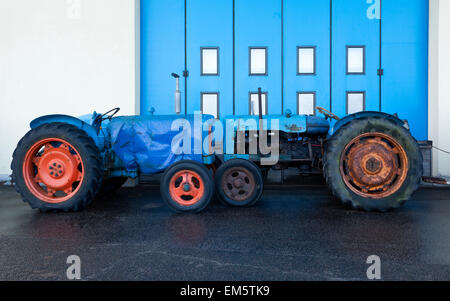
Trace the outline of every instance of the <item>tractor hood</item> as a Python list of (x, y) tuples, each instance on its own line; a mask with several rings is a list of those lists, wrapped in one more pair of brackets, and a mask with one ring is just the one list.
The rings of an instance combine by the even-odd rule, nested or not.
[[(328, 133), (330, 126), (329, 122), (323, 118), (315, 116), (303, 115), (271, 115), (269, 116), (263, 116), (263, 126), (264, 130), (277, 130), (288, 133), (298, 133), (306, 135), (324, 135)], [(253, 130), (259, 130), (259, 116), (243, 115), (241, 116), (230, 116), (225, 119), (227, 124), (230, 122), (234, 124), (238, 131)]]

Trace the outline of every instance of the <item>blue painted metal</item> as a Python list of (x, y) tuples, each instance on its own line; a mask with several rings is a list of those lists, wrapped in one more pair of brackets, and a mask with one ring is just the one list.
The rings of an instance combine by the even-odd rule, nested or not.
[[(282, 78), (281, 67), (282, 56), (281, 49), (281, 1), (265, 0), (240, 0), (236, 2), (236, 28), (235, 32), (236, 44), (236, 115), (244, 115), (249, 114), (249, 92), (256, 92), (260, 86), (264, 92), (268, 92), (268, 114), (284, 114), (281, 110), (282, 106), (281, 93)], [(267, 66), (268, 76), (249, 76), (249, 47), (267, 47), (268, 67)], [(202, 34), (200, 32), (192, 34)]]
[(400, 117), (409, 120), (413, 136), (419, 140), (428, 140), (428, 26), (429, 0), (382, 0), (382, 53), (384, 73), (382, 80), (382, 111), (393, 114), (398, 113)]
[[(232, 104), (233, 94), (233, 25), (232, 21), (233, 7), (233, 0), (223, 0), (219, 1), (203, 0), (189, 0), (187, 14), (187, 27), (188, 31), (187, 40), (187, 48), (188, 58), (187, 62), (189, 73), (187, 94), (188, 92), (188, 113), (193, 113), (201, 110), (201, 92), (210, 92), (219, 93), (219, 116), (225, 116), (233, 114), (233, 108)], [(201, 47), (219, 47), (219, 76), (201, 76)]]
[(86, 132), (94, 141), (99, 149), (103, 150), (105, 146), (105, 140), (102, 133), (98, 133), (97, 129), (92, 126), (88, 123), (78, 118), (66, 115), (48, 115), (37, 118), (30, 123), (30, 127), (33, 129), (45, 124), (54, 123), (64, 123), (72, 125)]
[[(372, 3), (362, 0), (206, 0), (148, 0), (141, 3), (141, 112), (146, 115), (152, 106), (156, 108), (156, 114), (170, 114), (174, 112), (173, 103), (174, 81), (170, 77), (171, 72), (181, 73), (185, 65), (189, 72), (187, 85), (187, 111), (191, 113), (201, 109), (200, 92), (219, 92), (221, 117), (232, 114), (234, 104), (237, 116), (249, 114), (249, 92), (256, 92), (259, 86), (268, 94), (269, 114), (281, 114), (287, 109), (297, 113), (297, 92), (316, 92), (316, 104), (332, 111), (339, 116), (345, 116), (347, 111), (347, 91), (366, 92), (366, 110), (396, 113), (409, 120), (413, 134), (418, 140), (427, 139), (427, 78), (428, 0), (379, 0), (382, 4), (382, 20), (369, 18), (367, 12)], [(220, 47), (220, 76), (200, 76), (200, 47)], [(366, 46), (366, 73), (362, 75), (346, 75), (346, 46)], [(316, 46), (316, 76), (297, 76), (297, 46)], [(268, 47), (268, 76), (249, 76), (249, 50), (251, 46)], [(380, 66), (384, 71), (381, 81), (377, 73)], [(235, 90), (233, 91), (233, 73), (235, 77)], [(233, 25), (233, 2), (235, 21)], [(233, 27), (235, 46), (233, 50)], [(182, 84), (182, 93), (186, 92)], [(235, 62), (233, 71), (233, 54)]]
[[(380, 111), (379, 102), (379, 78), (377, 74), (379, 67), (380, 43), (379, 39), (380, 29), (380, 19), (369, 19), (367, 13), (369, 6), (366, 1), (356, 0), (332, 0), (332, 27), (333, 43), (332, 47), (333, 55), (332, 60), (333, 64), (332, 81), (332, 112), (340, 116), (345, 116), (347, 113), (347, 92), (356, 91), (366, 92), (365, 101), (365, 110), (370, 111)], [(365, 46), (365, 75), (347, 75), (347, 46)]]
[[(293, 112), (298, 113), (297, 92), (316, 92), (316, 105), (330, 110), (330, 0), (298, 1), (300, 0), (284, 0), (284, 106), (284, 110), (289, 109)], [(297, 75), (297, 46), (312, 46), (316, 47), (316, 75)]]
[[(141, 2), (141, 95), (141, 114), (148, 115), (153, 106), (156, 110), (156, 114), (173, 114), (175, 111), (174, 102), (175, 82), (171, 76), (173, 72), (181, 74), (185, 67), (184, 50), (184, 0), (147, 0)], [(185, 112), (184, 99), (184, 87), (182, 87), (182, 112)]]
[[(306, 135), (323, 135), (327, 133), (330, 126), (328, 121), (323, 118), (314, 116), (298, 115), (293, 115), (288, 117), (284, 115), (270, 115), (266, 116), (263, 116), (263, 129), (268, 131), (277, 130), (287, 133), (298, 133)], [(240, 116), (228, 116), (225, 120), (236, 125), (235, 130), (238, 131), (258, 131), (260, 128), (259, 116), (243, 115)]]

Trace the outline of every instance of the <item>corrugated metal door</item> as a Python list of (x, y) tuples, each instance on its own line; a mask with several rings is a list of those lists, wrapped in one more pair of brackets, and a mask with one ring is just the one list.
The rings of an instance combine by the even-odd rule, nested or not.
[(418, 140), (427, 139), (428, 45), (428, 0), (225, 0), (221, 1), (207, 0), (142, 0), (141, 5), (141, 61), (141, 110), (144, 115), (154, 106), (157, 114), (173, 113), (174, 80), (170, 77), (170, 73), (187, 71), (182, 79), (183, 113), (203, 110), (220, 118), (233, 114), (240, 115), (257, 113), (259, 108), (255, 107), (255, 93), (260, 86), (263, 90), (263, 113), (268, 114), (280, 114), (289, 109), (294, 113), (315, 114), (314, 106), (322, 106), (341, 116), (362, 110), (383, 111), (390, 113), (398, 113), (400, 117), (409, 119), (413, 133)]

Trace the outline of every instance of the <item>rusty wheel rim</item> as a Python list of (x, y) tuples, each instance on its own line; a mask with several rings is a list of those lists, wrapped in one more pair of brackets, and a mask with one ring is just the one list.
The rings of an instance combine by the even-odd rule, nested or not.
[(379, 133), (367, 133), (354, 138), (346, 147), (341, 157), (340, 168), (341, 175), (347, 187), (351, 189), (354, 193), (366, 198), (379, 199), (387, 197), (393, 194), (399, 190), (406, 179), (408, 171), (408, 157), (403, 147), (393, 138), (385, 134)]
[(252, 196), (256, 188), (255, 180), (253, 174), (245, 168), (235, 167), (236, 168), (231, 168), (225, 172), (222, 181), (222, 188), (227, 197), (235, 201), (240, 202), (245, 201)]
[(53, 138), (44, 139), (34, 144), (28, 151), (25, 157), (23, 165), (23, 176), (28, 189), (34, 196), (45, 202), (55, 204), (61, 203), (66, 201), (73, 197), (79, 190), (84, 178), (84, 171), (83, 162), (79, 153), (71, 144), (61, 139)]

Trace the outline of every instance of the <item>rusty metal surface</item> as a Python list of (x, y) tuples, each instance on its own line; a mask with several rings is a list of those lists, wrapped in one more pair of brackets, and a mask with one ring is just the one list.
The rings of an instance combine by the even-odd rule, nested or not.
[(422, 178), (423, 182), (433, 184), (446, 185), (448, 184), (447, 180), (446, 180), (442, 178), (425, 177)]
[(348, 144), (343, 153), (340, 166), (342, 176), (345, 183), (351, 190), (357, 194), (367, 198), (376, 198), (376, 199), (388, 197), (398, 191), (404, 182), (408, 173), (408, 159), (405, 150), (396, 140), (389, 136), (381, 133), (368, 133), (357, 137)]
[(244, 201), (251, 197), (255, 190), (256, 186), (254, 177), (251, 172), (244, 168), (240, 167), (231, 168), (224, 173), (222, 180), (222, 188), (225, 194), (231, 199), (237, 201)]

